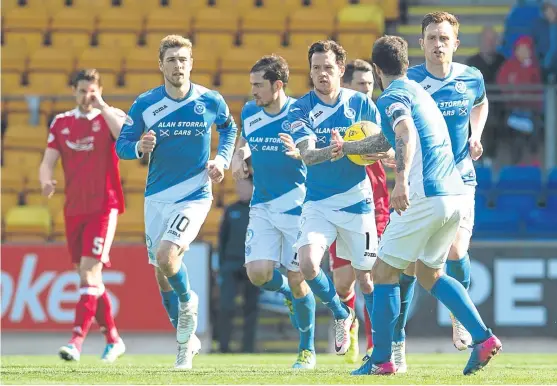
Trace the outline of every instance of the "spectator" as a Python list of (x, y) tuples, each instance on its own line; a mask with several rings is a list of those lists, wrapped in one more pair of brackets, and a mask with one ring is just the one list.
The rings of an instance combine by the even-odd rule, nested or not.
[[(483, 30), (480, 37), (480, 52), (467, 60), (468, 65), (478, 68), (482, 74), (486, 85), (491, 85), (495, 84), (498, 71), (505, 60), (504, 56), (497, 52), (498, 36), (495, 30), (490, 26), (486, 26)], [(488, 162), (496, 156), (496, 138), (499, 137), (500, 127), (500, 123), (503, 113), (503, 108), (500, 103), (490, 100), (490, 111), (482, 139), (484, 146), (484, 153), (483, 162)]]
[[(507, 87), (503, 93), (512, 98), (506, 104), (508, 111), (507, 125), (512, 129), (511, 150), (513, 156), (512, 163), (523, 162), (524, 150), (536, 151), (536, 129), (539, 125), (539, 115), (541, 108), (541, 103), (537, 101), (538, 95), (534, 92), (518, 88), (511, 90)], [(532, 38), (528, 36), (522, 36), (515, 42), (514, 51), (514, 56), (503, 64), (497, 76), (497, 83), (502, 86), (508, 86), (536, 85), (541, 83), (540, 69), (534, 53), (534, 44)], [(529, 148), (524, 147), (525, 142), (530, 144)]]
[(244, 267), (245, 257), (245, 240), (249, 219), (249, 205), (253, 188), (251, 179), (237, 181), (236, 187), (239, 200), (226, 209), (222, 219), (219, 234), (219, 258), (220, 272), (219, 277), (220, 299), (219, 335), (220, 351), (224, 353), (230, 352), (229, 345), (233, 328), (233, 321), (236, 309), (235, 300), (240, 285), (244, 287), (244, 301), (243, 312), (244, 320), (242, 352), (250, 353), (255, 351), (255, 336), (258, 310), (259, 288), (251, 284)]
[(542, 58), (543, 59), (542, 64), (544, 72), (544, 79), (549, 79), (552, 75), (554, 83), (557, 76), (557, 0), (552, 0), (544, 2), (543, 10), (544, 20), (546, 21), (547, 29), (548, 48)]

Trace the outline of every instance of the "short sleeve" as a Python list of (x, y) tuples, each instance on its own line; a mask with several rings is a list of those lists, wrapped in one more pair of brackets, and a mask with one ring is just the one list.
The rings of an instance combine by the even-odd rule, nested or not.
[(230, 112), (229, 108), (221, 94), (215, 92), (217, 103), (217, 108), (215, 122), (217, 126), (217, 130), (220, 129), (227, 128), (230, 124), (234, 120)]
[(396, 93), (389, 93), (382, 98), (381, 102), (381, 108), (384, 110), (380, 112), (383, 117), (384, 123), (388, 125), (393, 131), (397, 124), (404, 119), (410, 118), (410, 120), (412, 116), (411, 109), (411, 102), (409, 98), (405, 95)]
[(474, 70), (476, 71), (474, 71), (476, 75), (478, 84), (477, 87), (476, 97), (474, 101), (474, 107), (479, 105), (485, 102), (486, 98), (486, 92), (484, 79), (482, 74), (479, 70), (475, 69)]
[(57, 127), (59, 124), (60, 120), (56, 117), (55, 117), (52, 122), (50, 126), (50, 127), (47, 140), (47, 147), (50, 148), (60, 151), (60, 147), (58, 143), (58, 137), (57, 139), (58, 132)]
[(381, 118), (377, 107), (370, 97), (366, 96), (363, 103), (362, 108), (362, 119), (360, 120), (371, 121), (381, 127)]
[(290, 133), (296, 145), (297, 144), (306, 140), (311, 139), (315, 139), (316, 137), (312, 130), (311, 131), (308, 115), (303, 107), (296, 101), (290, 108), (287, 119), (290, 123)]

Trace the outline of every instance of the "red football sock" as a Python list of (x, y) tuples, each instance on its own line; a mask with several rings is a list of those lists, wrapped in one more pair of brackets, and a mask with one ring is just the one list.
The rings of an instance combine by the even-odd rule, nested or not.
[(112, 306), (110, 298), (106, 290), (104, 290), (102, 294), (98, 298), (98, 305), (95, 317), (97, 321), (101, 328), (102, 332), (105, 336), (107, 344), (113, 343), (117, 343), (120, 338), (116, 328), (112, 313)]
[(352, 292), (346, 295), (346, 297), (344, 297), (341, 295), (340, 294), (340, 299), (345, 305), (354, 310), (355, 308), (355, 299), (356, 301), (355, 293), (353, 290)]
[(367, 340), (367, 350), (369, 350), (374, 347), (373, 342), (372, 329), (370, 317), (366, 309), (364, 313), (365, 317), (365, 332)]
[(93, 322), (97, 308), (97, 300), (98, 288), (93, 286), (89, 286), (85, 287), (81, 287), (79, 291), (81, 295), (79, 300), (75, 308), (75, 318), (72, 336), (69, 343), (74, 344), (79, 351), (81, 352), (83, 342)]

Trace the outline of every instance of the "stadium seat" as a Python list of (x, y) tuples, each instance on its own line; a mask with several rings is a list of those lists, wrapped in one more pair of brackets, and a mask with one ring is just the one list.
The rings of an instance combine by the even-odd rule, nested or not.
[[(17, 193), (22, 191), (24, 184), (25, 179), (24, 177), (17, 168), (9, 167), (6, 163), (6, 166), (1, 168), (1, 184), (2, 194), (9, 192)], [(3, 157), (6, 156), (4, 152)]]
[[(3, 30), (11, 31), (20, 30), (25, 30), (29, 31), (33, 30), (42, 32), (45, 31), (49, 21), (49, 15), (41, 8), (39, 3), (39, 7), (19, 7), (15, 8), (3, 15), (3, 21), (2, 26)], [(30, 2), (34, 4), (38, 2)]]
[(87, 47), (90, 46), (91, 40), (91, 35), (87, 32), (74, 31), (72, 32), (54, 32), (52, 35), (52, 46), (56, 48), (62, 48), (72, 51), (76, 57)]
[(113, 7), (102, 11), (99, 15), (99, 18), (97, 26), (98, 31), (103, 32), (105, 31), (110, 32), (132, 32), (137, 33), (143, 27), (144, 17), (137, 9), (136, 12), (130, 11), (123, 12), (119, 7)]
[[(9, 127), (5, 134), (3, 143), (4, 143), (5, 148), (12, 148), (30, 150), (42, 150), (46, 147), (47, 132), (46, 128), (24, 125), (26, 126), (14, 126)], [(12, 162), (8, 160), (12, 153), (7, 152), (5, 161)], [(27, 152), (22, 153), (18, 155), (27, 157)], [(22, 161), (13, 160), (18, 163)]]
[(140, 9), (144, 12), (150, 13), (162, 8), (161, 4), (161, 0), (121, 0), (121, 5), (117, 8), (124, 12), (136, 11), (136, 10)]
[(50, 235), (52, 227), (52, 220), (47, 208), (38, 206), (17, 206), (11, 208), (6, 214), (4, 232), (6, 241), (46, 241)]
[(195, 32), (219, 32), (236, 33), (238, 29), (238, 13), (228, 9), (224, 10), (217, 8), (207, 7), (200, 10), (197, 13), (194, 19), (193, 28)]
[(36, 71), (40, 70), (45, 71), (64, 73), (69, 74), (74, 68), (74, 58), (71, 52), (66, 49), (50, 47), (43, 47), (36, 50), (30, 55), (29, 66), (29, 71)]
[(191, 15), (186, 16), (182, 13), (176, 11), (169, 7), (160, 8), (154, 9), (147, 14), (145, 29), (147, 33), (156, 32), (164, 32), (164, 35), (173, 34), (181, 34), (183, 35), (190, 32), (192, 19)]
[(222, 73), (221, 76), (220, 84), (218, 88), (219, 92), (226, 97), (229, 96), (240, 95), (244, 95), (246, 96), (250, 94), (250, 89), (249, 76), (247, 71), (242, 74), (241, 72), (235, 73)]
[(275, 51), (280, 55), (287, 60), (289, 66), (290, 74), (297, 73), (309, 74), (309, 65), (307, 57), (307, 48), (299, 47), (298, 48), (292, 47), (280, 47)]
[(240, 47), (242, 48), (233, 48), (226, 51), (221, 59), (221, 67), (222, 71), (231, 72), (239, 72), (243, 74), (246, 79), (245, 83), (249, 85), (249, 80), (247, 77), (251, 68), (255, 63), (262, 56), (260, 51), (250, 48)]
[(269, 10), (265, 8), (254, 8), (242, 15), (241, 24), (241, 28), (242, 32), (254, 32), (281, 33), (285, 31), (287, 12), (284, 10), (274, 10)]
[(96, 68), (102, 73), (106, 71), (111, 72), (119, 72), (122, 65), (122, 60), (124, 53), (118, 50), (108, 48), (94, 47), (89, 47), (83, 51), (80, 56), (77, 63), (77, 68)]
[[(158, 53), (161, 40), (166, 36), (170, 34), (169, 31), (147, 31), (145, 35), (145, 46), (151, 49), (153, 54), (158, 58)], [(184, 29), (174, 30), (171, 32), (177, 34), (187, 37), (189, 36), (189, 32)]]
[(308, 7), (297, 9), (291, 16), (289, 28), (291, 32), (308, 32), (321, 33), (331, 35), (334, 29), (335, 19), (333, 12), (327, 9), (320, 9), (316, 10)]
[(318, 11), (322, 9), (331, 11), (335, 13), (337, 12), (348, 4), (349, 4), (350, 0), (311, 0), (309, 8)]
[(488, 209), (489, 205), (489, 199), (487, 195), (481, 192), (476, 192), (475, 199), (475, 208), (476, 212), (481, 211)]
[(68, 7), (61, 9), (53, 15), (50, 29), (53, 33), (62, 32), (92, 33), (95, 26), (95, 19), (91, 14), (90, 10), (82, 8)]
[(123, 214), (118, 217), (118, 223), (116, 231), (116, 235), (115, 239), (119, 241), (123, 241), (121, 237), (125, 237), (128, 242), (132, 237), (132, 240), (139, 241), (144, 239), (145, 230), (144, 219), (144, 211), (126, 210)]
[(267, 52), (271, 53), (275, 51), (277, 47), (282, 46), (283, 36), (281, 33), (274, 32), (270, 33), (258, 32), (252, 32), (250, 33), (243, 33), (241, 38), (242, 46), (247, 48), (254, 49), (258, 49), (263, 52)]
[(121, 32), (103, 31), (98, 33), (98, 43), (99, 47), (106, 48), (122, 50), (127, 54), (128, 52), (133, 51), (138, 44), (139, 38), (139, 32)]
[(202, 46), (195, 45), (193, 48), (193, 73), (200, 72), (208, 73), (213, 74), (217, 71), (218, 65), (218, 52), (215, 50), (205, 48)]
[(492, 169), (488, 167), (478, 167), (474, 170), (476, 171), (477, 189), (479, 191), (487, 192), (487, 191), (491, 190), (493, 184), (492, 179)]
[(3, 53), (6, 49), (10, 49), (15, 46), (23, 46), (29, 51), (35, 50), (43, 45), (45, 39), (43, 31), (11, 31), (4, 34), (4, 40)]
[(148, 73), (147, 72), (141, 73), (127, 73), (125, 76), (125, 89), (130, 92), (136, 94), (142, 93), (152, 88), (158, 87), (163, 83), (163, 79), (162, 74), (158, 71), (153, 71)]
[(144, 193), (142, 192), (130, 192), (125, 195), (125, 208), (126, 210), (143, 211), (144, 209)]
[(36, 94), (51, 95), (70, 95), (71, 92), (70, 87), (70, 76), (66, 73), (58, 73), (38, 71), (29, 72), (28, 79), (29, 83), (27, 87), (29, 91)]
[(1, 51), (2, 55), (1, 66), (2, 73), (10, 71), (20, 73), (26, 69), (27, 65), (28, 50), (26, 46), (18, 46), (12, 47), (12, 46), (8, 49), (3, 45)]
[(186, 1), (180, 0), (168, 0), (168, 8), (172, 9), (172, 11), (183, 14), (186, 13), (190, 15), (195, 16), (199, 11), (208, 7), (208, 0), (190, 0)]
[(557, 208), (549, 209), (539, 209), (531, 211), (526, 218), (526, 232), (531, 236), (537, 238), (543, 237), (546, 238), (557, 238)]
[(2, 71), (1, 84), (2, 93), (5, 95), (8, 94), (15, 94), (19, 93), (22, 87), (21, 80), (22, 82), (22, 77), (21, 73), (13, 72), (8, 72)]
[[(4, 186), (2, 186), (1, 199), (1, 213), (3, 218), (9, 210), (19, 205), (21, 200), (19, 192), (5, 190)], [(4, 183), (4, 178), (2, 178), (2, 183)]]
[(301, 74), (290, 74), (288, 83), (287, 88), (287, 95), (298, 97), (303, 95), (310, 90), (309, 81), (309, 74), (299, 73)]
[(221, 55), (235, 45), (237, 37), (235, 32), (195, 32), (193, 36), (194, 36), (194, 51), (196, 47), (211, 47)]
[(50, 198), (43, 196), (39, 191), (26, 194), (25, 199), (25, 204), (33, 206), (40, 206), (48, 208), (50, 215), (54, 218), (64, 207), (65, 197), (63, 193), (59, 192), (55, 194)]
[(343, 47), (347, 52), (350, 59), (362, 58), (365, 59), (371, 58), (371, 54), (372, 48), (374, 43), (377, 38), (377, 35), (370, 33), (360, 33), (342, 32), (337, 35), (337, 40)]
[(542, 182), (542, 174), (540, 168), (531, 166), (520, 167), (510, 166), (506, 166), (501, 169), (499, 177), (499, 180), (496, 185), (496, 189), (503, 190), (528, 191), (538, 192), (541, 190)]
[(210, 242), (216, 248), (218, 241), (218, 235), (223, 212), (223, 209), (213, 206), (210, 211), (204, 223), (200, 232), (200, 238), (204, 241)]
[(268, 10), (275, 12), (286, 12), (290, 14), (303, 7), (302, 0), (263, 0), (263, 9)]
[(293, 32), (288, 35), (288, 45), (300, 50), (304, 50), (307, 57), (307, 50), (315, 41), (329, 39), (331, 36), (331, 34), (320, 32)]
[(547, 178), (547, 183), (546, 185), (547, 189), (557, 191), (557, 168), (552, 168), (549, 172)]
[(146, 71), (151, 72), (158, 69), (158, 52), (150, 48), (146, 47), (138, 47), (128, 53), (124, 58), (124, 63), (123, 67), (126, 72), (141, 72)]
[(538, 199), (537, 195), (529, 193), (509, 192), (504, 192), (499, 194), (496, 200), (496, 209), (501, 210), (515, 211), (521, 215), (525, 215), (529, 212), (535, 209), (538, 205)]
[(394, 21), (399, 19), (400, 15), (400, 0), (359, 0), (359, 3), (368, 5), (370, 4), (374, 5), (378, 5), (382, 8), (385, 19), (390, 21)]
[(210, 89), (214, 89), (214, 76), (215, 75), (206, 73), (192, 72), (191, 77), (191, 81), (194, 83), (201, 85)]
[(64, 242), (66, 240), (65, 233), (65, 219), (63, 211), (60, 211), (54, 215), (53, 219), (53, 228), (51, 234), (51, 239), (54, 241)]
[(516, 237), (520, 232), (521, 228), (520, 218), (519, 214), (513, 211), (492, 210), (488, 210), (477, 212), (475, 218), (474, 234), (479, 238), (487, 238), (491, 237), (506, 238)]
[(338, 18), (337, 31), (340, 33), (356, 33), (381, 35), (383, 34), (385, 25), (383, 11), (381, 7), (376, 5), (350, 5), (341, 9), (338, 14)]
[(148, 167), (140, 164), (139, 161), (125, 161), (120, 163), (121, 168), (126, 170), (124, 182), (124, 189), (127, 193), (140, 192), (144, 192), (148, 170)]

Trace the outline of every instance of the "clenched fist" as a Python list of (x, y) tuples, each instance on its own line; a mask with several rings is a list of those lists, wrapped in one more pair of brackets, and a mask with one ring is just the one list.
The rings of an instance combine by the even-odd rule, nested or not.
[(156, 144), (156, 139), (155, 132), (151, 130), (148, 132), (140, 139), (138, 148), (139, 152), (146, 154), (151, 153), (152, 153)]

